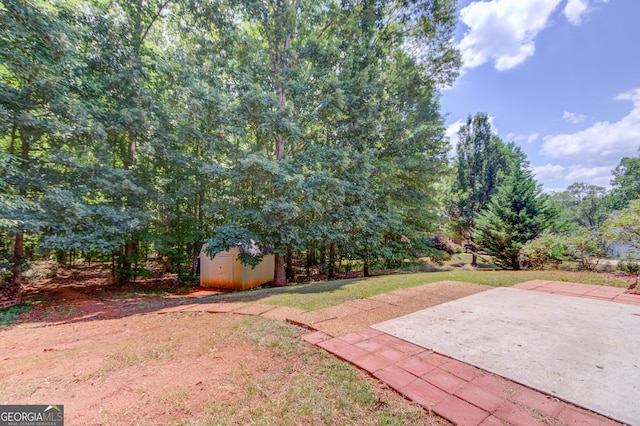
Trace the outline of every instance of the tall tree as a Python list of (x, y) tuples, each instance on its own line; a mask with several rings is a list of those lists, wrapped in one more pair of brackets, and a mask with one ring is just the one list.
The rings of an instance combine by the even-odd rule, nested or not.
[(118, 191), (114, 188), (107, 188), (103, 196), (110, 192), (109, 202), (120, 207), (137, 218), (125, 232), (126, 243), (115, 252), (119, 267), (115, 269), (117, 281), (126, 282), (135, 278), (136, 273), (134, 265), (137, 261), (142, 230), (149, 224), (154, 194), (152, 186), (154, 179), (153, 160), (157, 146), (162, 139), (158, 134), (159, 123), (164, 105), (158, 101), (162, 98), (155, 92), (160, 82), (155, 78), (163, 67), (164, 58), (153, 39), (156, 27), (161, 26), (166, 17), (165, 13), (169, 0), (140, 1), (136, 0), (91, 1), (85, 23), (88, 34), (83, 59), (86, 60), (93, 97), (92, 114), (101, 125), (105, 137), (94, 148), (94, 155), (103, 159), (105, 166), (120, 170), (107, 172), (121, 175), (131, 190)]
[[(273, 247), (280, 257), (292, 248), (301, 249), (328, 241), (331, 253), (335, 253), (338, 243), (371, 248), (359, 251), (365, 259), (376, 258), (388, 241), (400, 238), (397, 223), (405, 222), (405, 233), (428, 222), (425, 206), (433, 202), (432, 188), (446, 165), (442, 122), (438, 112), (437, 85), (452, 80), (460, 59), (449, 43), (456, 13), (452, 2), (408, 2), (402, 6), (392, 2), (317, 3), (284, 2), (245, 3), (247, 25), (236, 36), (242, 43), (227, 46), (240, 66), (233, 74), (239, 95), (239, 114), (246, 119), (246, 135), (241, 135), (238, 161), (233, 169), (236, 185), (260, 196), (247, 198), (227, 216), (227, 226), (219, 227), (210, 245), (219, 249), (250, 238)], [(405, 50), (410, 40), (425, 47), (423, 56), (413, 56)], [(283, 284), (283, 263), (281, 258), (276, 267), (276, 284)], [(334, 188), (320, 190), (315, 182), (334, 182)], [(358, 241), (369, 222), (367, 241)]]
[(515, 168), (505, 179), (491, 199), (488, 205), (477, 217), (474, 233), (475, 240), (478, 245), (495, 259), (496, 264), (504, 268), (519, 269), (518, 255), (524, 244), (542, 234), (544, 230), (548, 228), (554, 216), (553, 210), (548, 207), (546, 195), (541, 195), (541, 191), (531, 172), (525, 163), (521, 162), (519, 167)]
[(559, 225), (561, 229), (569, 230), (584, 227), (593, 230), (599, 228), (602, 223), (606, 218), (610, 210), (609, 203), (606, 196), (606, 188), (581, 182), (576, 182), (569, 186), (566, 191), (559, 193), (551, 194), (550, 201), (556, 208), (559, 214), (558, 219)]
[(3, 284), (4, 293), (19, 295), (22, 279), (22, 268), (25, 261), (24, 242), (25, 232), (37, 232), (42, 224), (35, 220), (34, 210), (38, 210), (40, 197), (48, 188), (54, 176), (59, 170), (58, 155), (82, 130), (81, 113), (77, 108), (73, 85), (75, 81), (73, 57), (75, 45), (74, 15), (65, 3), (26, 0), (15, 2), (0, 2), (0, 114), (2, 118), (0, 126), (4, 166), (9, 173), (5, 179), (8, 200), (12, 200), (9, 210), (2, 213), (11, 225), (3, 231), (13, 235), (12, 276), (9, 282)]
[(454, 196), (451, 200), (450, 209), (455, 231), (460, 234), (466, 234), (474, 227), (476, 215), (486, 207), (504, 178), (508, 174), (515, 147), (506, 145), (494, 132), (489, 116), (485, 113), (479, 113), (474, 116), (469, 116), (466, 123), (461, 127), (458, 133), (459, 140), (456, 148), (457, 152), (456, 161), (456, 178), (453, 184), (453, 192)]

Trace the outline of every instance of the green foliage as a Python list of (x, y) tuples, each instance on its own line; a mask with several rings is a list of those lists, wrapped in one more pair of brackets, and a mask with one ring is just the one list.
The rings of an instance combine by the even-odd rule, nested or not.
[(17, 305), (7, 308), (0, 309), (0, 326), (9, 325), (17, 320), (20, 314), (32, 311), (32, 306), (27, 304), (22, 303), (22, 304)]
[(627, 207), (632, 201), (640, 198), (640, 157), (624, 157), (616, 168), (612, 172), (613, 178), (611, 182), (612, 187), (611, 196), (615, 208), (619, 209)]
[(568, 231), (583, 227), (591, 229), (598, 229), (603, 223), (610, 211), (610, 201), (606, 194), (605, 188), (580, 182), (576, 182), (568, 187), (566, 191), (555, 193), (550, 196), (550, 200), (558, 212), (558, 216), (556, 228), (561, 231)]
[(630, 202), (628, 206), (610, 217), (603, 226), (606, 238), (610, 241), (620, 242), (631, 246), (640, 251), (640, 198)]
[(623, 260), (618, 263), (617, 268), (618, 270), (631, 274), (639, 274), (640, 272), (640, 263), (630, 260)]
[(579, 263), (582, 269), (589, 271), (596, 270), (600, 260), (606, 256), (606, 244), (601, 232), (584, 228), (580, 228), (568, 235), (567, 239), (568, 251), (568, 255)]
[(521, 268), (528, 269), (543, 270), (547, 265), (552, 264), (556, 265), (560, 263), (568, 250), (565, 235), (554, 234), (550, 232), (545, 232), (536, 238), (525, 243), (521, 249), (518, 257)]
[(461, 235), (466, 235), (474, 226), (476, 217), (488, 204), (501, 183), (514, 165), (516, 166), (522, 154), (513, 144), (505, 144), (494, 132), (489, 116), (485, 113), (478, 113), (473, 117), (469, 116), (466, 123), (460, 129), (458, 133), (459, 141), (457, 146), (456, 169), (456, 177), (453, 183), (452, 190), (454, 197), (450, 198), (449, 209), (455, 232)]
[[(447, 170), (447, 146), (438, 101), (438, 88), (453, 82), (460, 66), (460, 55), (451, 44), (457, 12), (454, 0), (366, 1), (357, 3), (315, 2), (185, 2), (113, 0), (80, 2), (27, 0), (1, 3), (0, 16), (0, 219), (2, 269), (9, 271), (42, 250), (77, 251), (113, 259), (115, 279), (128, 282), (146, 271), (140, 266), (147, 253), (158, 254), (180, 276), (190, 276), (193, 257), (207, 239), (214, 253), (239, 243), (273, 248), (273, 253), (314, 253), (316, 264), (327, 263), (328, 246), (334, 243), (333, 255), (387, 267), (414, 259), (424, 236), (438, 228), (439, 187)], [(21, 253), (10, 253), (11, 242), (24, 238), (30, 245)], [(241, 253), (241, 261), (254, 265), (262, 255)]]
[(436, 264), (441, 265), (445, 262), (450, 260), (452, 256), (447, 251), (438, 249), (430, 245), (431, 241), (429, 241), (422, 250), (420, 254), (425, 257), (429, 258), (430, 261)]
[(513, 269), (520, 269), (518, 256), (523, 246), (529, 241), (541, 235), (544, 230), (548, 228), (554, 216), (553, 212), (548, 206), (546, 197), (542, 195), (538, 186), (531, 173), (523, 163), (505, 179), (485, 209), (481, 212), (476, 221), (476, 227), (473, 233), (474, 241), (480, 248), (494, 257), (495, 263), (504, 268)]

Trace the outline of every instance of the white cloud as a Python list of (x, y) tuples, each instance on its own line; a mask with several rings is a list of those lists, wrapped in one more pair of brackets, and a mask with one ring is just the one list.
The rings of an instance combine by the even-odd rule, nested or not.
[(545, 181), (557, 186), (562, 181), (568, 184), (579, 181), (583, 181), (602, 186), (608, 187), (611, 179), (611, 172), (619, 163), (624, 156), (636, 156), (640, 140), (640, 88), (617, 95), (615, 100), (632, 102), (632, 109), (628, 114), (616, 122), (601, 121), (575, 133), (544, 136), (541, 154), (554, 159), (554, 163), (564, 166), (548, 164), (544, 166), (533, 167), (534, 172), (540, 181)]
[(574, 124), (578, 124), (583, 122), (587, 119), (586, 115), (578, 113), (571, 113), (573, 112), (564, 111), (563, 116), (562, 118), (567, 121)]
[(533, 133), (527, 136), (527, 142), (531, 143), (538, 139), (539, 135), (539, 133)]
[(601, 3), (607, 3), (609, 0), (567, 0), (563, 13), (569, 22), (574, 25), (580, 25), (582, 21), (582, 17), (592, 9), (591, 5), (596, 2)]
[(607, 166), (597, 167), (592, 167), (572, 166), (569, 173), (565, 176), (565, 180), (570, 182), (585, 181), (593, 181), (597, 179), (602, 179), (603, 177), (607, 180), (611, 180), (611, 173), (612, 167)]
[(449, 139), (452, 146), (452, 151), (455, 156), (456, 148), (459, 139), (458, 136), (458, 132), (461, 126), (466, 123), (462, 120), (458, 120), (455, 122), (450, 124), (446, 129), (445, 134)]
[(563, 185), (565, 188), (575, 182), (588, 182), (592, 184), (607, 187), (609, 186), (611, 178), (611, 170), (614, 168), (609, 166), (593, 167), (586, 167), (578, 165), (565, 166), (557, 164), (548, 163), (543, 166), (535, 166), (531, 168), (536, 180), (544, 184), (546, 193), (565, 191), (552, 185)]
[(529, 143), (531, 143), (537, 140), (540, 135), (538, 134), (540, 133), (533, 133), (526, 135), (517, 135), (513, 133), (509, 133), (507, 136), (507, 140), (518, 141), (525, 141)]
[(549, 24), (550, 19), (556, 9), (564, 3), (564, 15), (568, 21), (575, 25), (580, 25), (583, 16), (592, 9), (591, 5), (595, 3), (605, 3), (609, 0), (565, 0), (540, 0), (491, 0), (487, 1), (473, 1), (460, 11), (460, 21), (466, 25), (468, 29), (457, 46), (463, 54), (463, 69), (474, 68), (489, 62), (493, 63), (495, 68), (500, 71), (511, 69), (521, 64), (535, 53), (535, 39)]
[(588, 0), (568, 0), (563, 12), (565, 16), (569, 22), (575, 25), (580, 25), (582, 16), (587, 10), (588, 4)]
[(465, 68), (473, 68), (488, 62), (493, 62), (496, 69), (500, 71), (512, 68), (523, 62), (535, 52), (535, 38), (547, 25), (549, 17), (562, 0), (493, 0), (484, 2), (476, 1), (471, 3), (460, 11), (460, 19), (469, 29), (457, 46), (462, 52)]
[(638, 135), (640, 135), (640, 88), (618, 95), (615, 100), (631, 101), (633, 105), (632, 111), (628, 115), (613, 123), (606, 121), (598, 122), (583, 130), (569, 134), (561, 134), (544, 137), (541, 153), (552, 158), (563, 158), (572, 159), (574, 163), (579, 159), (582, 164), (592, 167), (616, 165), (623, 156), (631, 156), (636, 153), (640, 142)]
[(536, 177), (537, 180), (555, 180), (562, 179), (565, 167), (560, 165), (553, 165), (549, 163), (543, 166), (537, 166), (530, 168)]

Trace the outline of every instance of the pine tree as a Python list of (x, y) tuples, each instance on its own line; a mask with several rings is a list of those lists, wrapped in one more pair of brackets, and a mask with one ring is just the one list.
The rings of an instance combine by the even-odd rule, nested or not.
[(519, 269), (518, 254), (525, 243), (539, 236), (549, 225), (554, 216), (552, 211), (547, 204), (547, 197), (541, 191), (526, 163), (522, 162), (505, 179), (491, 199), (488, 205), (477, 217), (473, 236), (476, 243), (479, 247), (495, 258), (495, 263), (504, 268)]

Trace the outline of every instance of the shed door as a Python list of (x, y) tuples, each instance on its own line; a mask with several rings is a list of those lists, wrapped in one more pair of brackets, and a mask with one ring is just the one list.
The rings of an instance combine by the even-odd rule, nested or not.
[(233, 266), (234, 256), (232, 255), (219, 254), (213, 259), (212, 266), (212, 277), (214, 278), (214, 282), (222, 284), (231, 284), (233, 281)]

